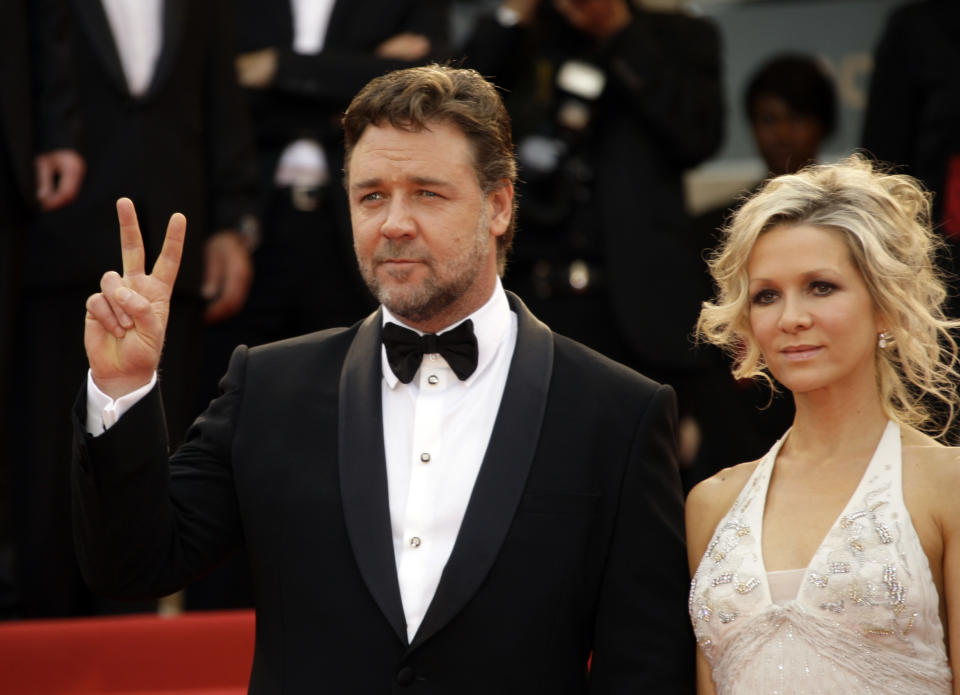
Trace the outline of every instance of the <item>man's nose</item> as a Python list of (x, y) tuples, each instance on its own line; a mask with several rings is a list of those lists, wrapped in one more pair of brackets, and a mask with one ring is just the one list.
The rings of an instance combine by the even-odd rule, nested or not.
[(391, 197), (386, 210), (386, 215), (381, 226), (381, 234), (389, 238), (411, 236), (416, 233), (416, 226), (408, 204), (400, 195)]

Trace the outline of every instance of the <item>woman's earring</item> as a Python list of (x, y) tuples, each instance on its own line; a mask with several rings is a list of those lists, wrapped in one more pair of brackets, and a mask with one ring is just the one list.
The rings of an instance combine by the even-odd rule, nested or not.
[(878, 346), (881, 350), (885, 349), (888, 345), (893, 340), (893, 336), (889, 332), (884, 331), (879, 334), (878, 339)]

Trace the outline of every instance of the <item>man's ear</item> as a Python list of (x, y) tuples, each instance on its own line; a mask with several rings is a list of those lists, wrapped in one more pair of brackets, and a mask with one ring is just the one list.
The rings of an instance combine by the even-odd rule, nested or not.
[(489, 206), (490, 231), (492, 235), (498, 237), (503, 235), (508, 228), (513, 214), (514, 186), (509, 179), (502, 179), (494, 189), (487, 194), (487, 202)]

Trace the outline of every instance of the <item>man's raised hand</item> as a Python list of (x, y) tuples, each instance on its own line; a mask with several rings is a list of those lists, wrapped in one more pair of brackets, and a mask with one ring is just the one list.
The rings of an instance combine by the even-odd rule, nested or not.
[(94, 382), (105, 394), (115, 399), (148, 383), (159, 365), (169, 313), (169, 304), (183, 249), (187, 220), (181, 213), (174, 213), (170, 219), (161, 251), (150, 275), (145, 273), (145, 251), (133, 203), (126, 197), (116, 201), (121, 239), (123, 277), (114, 271), (106, 272), (101, 280), (101, 291), (89, 297), (86, 304), (85, 333), (85, 346)]

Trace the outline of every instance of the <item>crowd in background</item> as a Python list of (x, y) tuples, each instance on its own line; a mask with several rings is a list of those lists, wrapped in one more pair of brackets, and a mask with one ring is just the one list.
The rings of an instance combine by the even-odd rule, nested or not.
[[(347, 0), (272, 2), (264, 0), (15, 0), (0, 7), (0, 322), (0, 618), (81, 615), (152, 607), (109, 604), (87, 592), (73, 556), (68, 484), (73, 400), (86, 375), (79, 310), (106, 268), (120, 268), (114, 205), (119, 196), (131, 197), (138, 210), (148, 258), (156, 257), (169, 214), (180, 210), (188, 219), (187, 245), (173, 301), (160, 378), (172, 447), (213, 394), (234, 345), (265, 342), (356, 321), (376, 307), (357, 271), (341, 174), (343, 163), (339, 116), (357, 90), (378, 74), (407, 65), (447, 60), (476, 69), (502, 88), (512, 117), (520, 171), (518, 236), (503, 282), (556, 330), (678, 389), (683, 473), (688, 487), (722, 467), (762, 455), (790, 421), (788, 400), (730, 377), (729, 358), (690, 339), (700, 303), (712, 293), (704, 261), (736, 199), (692, 217), (685, 200), (684, 174), (718, 152), (732, 104), (724, 104), (721, 35), (712, 20), (684, 13), (653, 11), (624, 0), (512, 0), (451, 3), (445, 0)], [(955, 247), (960, 235), (960, 8), (948, 0), (924, 0), (895, 11), (878, 45), (861, 145), (920, 178), (933, 192), (937, 225)], [(815, 56), (789, 52), (757, 65), (742, 102), (758, 151), (771, 175), (793, 172), (819, 156), (837, 121), (837, 97), (833, 80)], [(216, 608), (249, 603), (242, 558), (189, 591), (187, 607)]]

